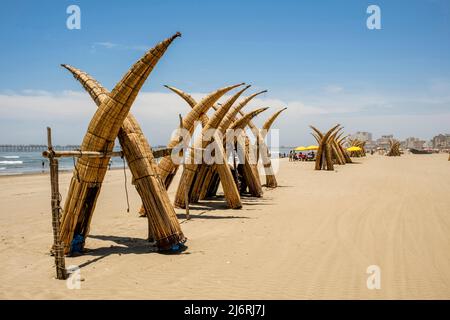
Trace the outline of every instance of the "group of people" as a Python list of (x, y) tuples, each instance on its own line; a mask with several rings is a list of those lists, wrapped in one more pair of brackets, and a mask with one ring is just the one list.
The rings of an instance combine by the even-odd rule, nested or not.
[(307, 153), (299, 152), (297, 153), (296, 151), (292, 150), (291, 150), (289, 154), (289, 161), (314, 161), (315, 159), (315, 153), (312, 151), (311, 151)]

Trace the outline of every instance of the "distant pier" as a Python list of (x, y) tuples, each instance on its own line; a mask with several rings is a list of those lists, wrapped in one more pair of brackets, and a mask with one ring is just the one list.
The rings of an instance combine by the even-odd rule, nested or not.
[[(5, 145), (0, 145), (0, 152), (42, 152), (48, 149), (49, 148), (45, 145), (21, 145), (3, 144)], [(60, 146), (62, 145), (57, 145), (52, 147), (54, 148), (54, 149), (59, 151), (63, 151), (74, 150), (80, 149), (80, 145), (68, 145)]]

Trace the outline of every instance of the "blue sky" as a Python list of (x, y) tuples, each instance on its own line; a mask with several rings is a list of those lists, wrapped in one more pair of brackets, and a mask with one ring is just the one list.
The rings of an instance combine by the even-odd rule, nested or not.
[[(199, 97), (221, 86), (244, 81), (253, 85), (253, 90), (268, 89), (268, 93), (248, 106), (247, 111), (260, 106), (268, 106), (274, 110), (287, 105), (288, 109), (276, 123), (283, 144), (296, 145), (311, 142), (308, 125), (312, 124), (325, 129), (335, 123), (342, 123), (349, 132), (368, 130), (377, 135), (392, 133), (400, 138), (417, 136), (428, 139), (437, 133), (450, 131), (450, 0), (399, 1), (180, 1), (92, 1), (2, 1), (0, 15), (0, 73), (0, 143), (40, 143), (45, 141), (44, 129), (47, 124), (55, 128), (61, 143), (79, 143), (95, 108), (78, 84), (59, 64), (67, 63), (87, 71), (108, 88), (112, 88), (128, 68), (148, 48), (177, 31), (183, 32), (182, 38), (175, 41), (149, 78), (132, 110), (139, 118), (152, 144), (166, 144), (179, 113), (185, 113), (189, 109), (161, 85), (171, 84)], [(81, 9), (81, 30), (66, 29), (66, 7), (76, 3)], [(381, 30), (366, 29), (367, 6), (376, 3), (381, 9)], [(268, 114), (260, 116), (260, 124)]]

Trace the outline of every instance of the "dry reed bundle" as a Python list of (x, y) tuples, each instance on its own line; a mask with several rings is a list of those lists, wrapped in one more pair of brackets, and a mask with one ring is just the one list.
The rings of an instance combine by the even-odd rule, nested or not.
[(287, 109), (287, 107), (285, 107), (275, 112), (273, 115), (269, 117), (263, 125), (262, 127), (263, 133), (263, 138), (266, 136), (272, 125), (277, 118), (283, 111)]
[(349, 138), (348, 141), (349, 147), (358, 147), (362, 149), (359, 151), (351, 151), (350, 154), (351, 157), (363, 157), (366, 155), (365, 148), (366, 141), (362, 141), (358, 139), (354, 138), (356, 139)]
[[(91, 151), (108, 152), (112, 151), (116, 137), (140, 89), (156, 64), (174, 39), (181, 35), (178, 33), (165, 40), (147, 52), (139, 61), (135, 63), (115, 87), (110, 94), (105, 96), (98, 108), (91, 121), (81, 146), (81, 151)], [(108, 167), (109, 157), (102, 158), (80, 158), (76, 164), (66, 200), (61, 225), (61, 240), (64, 244), (66, 253), (70, 253), (73, 238), (76, 235), (80, 248), (84, 248), (84, 241), (89, 231), (89, 226), (101, 186)]]
[[(263, 133), (262, 138), (265, 138), (272, 125), (277, 118), (283, 111), (287, 109), (288, 108), (282, 108), (276, 112), (270, 117), (265, 122), (262, 127)], [(269, 170), (268, 168), (268, 173), (266, 173), (266, 186), (272, 187), (273, 188), (277, 186), (277, 182), (274, 173), (273, 175), (273, 171), (270, 166)], [(254, 167), (253, 170), (257, 169), (257, 167)], [(271, 166), (271, 161), (269, 157), (270, 164)]]
[[(250, 157), (249, 151), (250, 143), (248, 136), (244, 134), (244, 129), (253, 118), (269, 108), (265, 108), (260, 108), (243, 115), (242, 117), (234, 121), (227, 131), (227, 135), (229, 132), (233, 135), (237, 134), (240, 136), (234, 136), (234, 143), (232, 147), (237, 153), (238, 148), (244, 151), (244, 159), (240, 159), (242, 167), (242, 177), (243, 179), (241, 189), (240, 187), (241, 192), (245, 192), (247, 186), (250, 194), (255, 197), (261, 197), (263, 193), (262, 187), (257, 170), (256, 166), (249, 161)], [(225, 139), (229, 141), (233, 139)]]
[[(205, 163), (197, 165), (197, 172), (194, 183), (190, 189), (190, 201), (196, 203), (200, 198), (200, 194), (204, 184), (209, 182), (212, 175), (211, 168), (212, 166)], [(249, 85), (244, 88), (229, 98), (224, 104), (217, 108), (212, 118), (210, 120), (205, 114), (204, 118), (208, 119), (208, 122), (203, 127), (203, 131), (211, 129), (216, 129), (222, 120), (225, 115), (236, 101), (242, 94), (246, 90), (251, 86)], [(196, 145), (201, 148), (206, 147), (210, 140), (204, 142), (202, 147), (199, 142), (196, 142)]]
[[(149, 214), (148, 216), (148, 237), (151, 242), (155, 241), (157, 247), (161, 250), (167, 250), (181, 242), (185, 242), (185, 238), (183, 234), (174, 210), (171, 204), (164, 185), (159, 177), (157, 173), (157, 166), (154, 160), (153, 152), (138, 123), (134, 116), (130, 112), (123, 123), (118, 135), (119, 141), (133, 177), (133, 182), (143, 202), (144, 207)], [(68, 65), (62, 65), (72, 73), (75, 78), (80, 81), (82, 85), (89, 93), (99, 107), (109, 92), (88, 74)]]
[(385, 155), (390, 156), (399, 156), (401, 155), (400, 148), (400, 142), (393, 139), (391, 139), (389, 140), (390, 148), (387, 154)]
[[(194, 125), (196, 121), (206, 113), (213, 105), (216, 101), (226, 93), (231, 90), (239, 86), (243, 85), (243, 83), (230, 86), (219, 89), (211, 93), (205, 97), (198, 103), (194, 106), (190, 112), (183, 118), (182, 124), (182, 128), (186, 130), (192, 135), (195, 129)], [(172, 180), (175, 175), (178, 168), (178, 165), (173, 162), (171, 155), (166, 157), (162, 158), (158, 165), (159, 173), (167, 188), (169, 187)], [(176, 146), (180, 143), (180, 136), (174, 136), (169, 142), (167, 146), (168, 148), (172, 148)]]
[(342, 165), (346, 165), (346, 160), (344, 155), (337, 141), (337, 136), (343, 128), (339, 127), (330, 137), (330, 145), (332, 149), (332, 157), (334, 164)]
[(350, 156), (348, 152), (345, 148), (343, 144), (347, 136), (342, 137), (342, 133), (338, 135), (336, 139), (337, 144), (340, 149), (342, 154), (344, 157), (346, 163), (352, 163), (351, 157)]
[(333, 171), (334, 169), (332, 155), (333, 152), (331, 142), (332, 142), (330, 138), (336, 129), (337, 130), (340, 125), (338, 124), (330, 129), (327, 133), (324, 134), (314, 127), (310, 126), (314, 131), (313, 135), (315, 138), (319, 146), (316, 157), (315, 170), (324, 170)]
[[(242, 207), (238, 190), (233, 182), (233, 177), (230, 169), (227, 163), (222, 144), (222, 137), (216, 132), (213, 137), (206, 139), (205, 136), (209, 129), (216, 131), (223, 118), (234, 103), (243, 92), (251, 86), (247, 86), (228, 99), (226, 103), (221, 106), (214, 114), (203, 129), (201, 134), (194, 144), (195, 151), (191, 149), (187, 163), (184, 168), (176, 194), (174, 205), (177, 207), (184, 208), (186, 199), (185, 195), (187, 191), (189, 199), (194, 197), (194, 202), (199, 196), (199, 189), (193, 190), (193, 185), (198, 188), (206, 173), (206, 167), (199, 171), (199, 165), (194, 163), (195, 152), (203, 159), (201, 150), (205, 148), (211, 143), (216, 143), (217, 147), (215, 157), (220, 159), (222, 163), (216, 163), (216, 169), (221, 181), (225, 197), (230, 208), (238, 208)], [(198, 182), (196, 185), (194, 181)]]
[[(202, 171), (201, 175), (198, 179), (201, 183), (196, 184), (192, 193), (191, 201), (196, 202), (201, 199), (215, 195), (219, 185), (219, 178), (217, 173), (215, 170), (215, 165), (209, 166), (205, 173)], [(244, 171), (248, 177), (251, 177), (251, 180), (258, 180), (257, 181), (249, 185), (250, 193), (254, 196), (258, 197), (262, 196), (262, 189), (258, 171), (257, 170), (256, 165), (251, 165), (249, 159), (248, 160), (249, 155), (247, 151)], [(190, 95), (177, 88), (165, 86), (180, 96), (193, 108), (197, 103)], [(240, 110), (253, 98), (257, 95), (267, 91), (263, 91), (248, 98), (240, 103), (243, 104), (237, 110), (243, 114)], [(201, 117), (203, 126), (205, 126), (205, 122), (209, 121), (208, 117), (204, 114)], [(246, 140), (247, 148), (249, 145), (249, 141), (247, 136)], [(213, 105), (213, 108), (217, 111), (219, 107)], [(235, 119), (230, 119), (229, 124), (234, 120)], [(249, 172), (249, 165), (252, 171), (253, 172)], [(200, 188), (200, 192), (198, 192), (198, 188)], [(249, 125), (250, 127), (251, 122), (250, 120)], [(203, 175), (205, 178), (201, 178)]]
[[(236, 118), (236, 116), (240, 110), (248, 104), (252, 99), (261, 94), (267, 92), (267, 89), (253, 94), (245, 98), (235, 106), (230, 109), (222, 120), (218, 128), (218, 130), (222, 136), (226, 133), (226, 131)], [(212, 179), (210, 183), (206, 181), (203, 185), (200, 191), (199, 195), (204, 195), (213, 196), (218, 189), (210, 185), (216, 181)], [(251, 172), (247, 172), (246, 175), (253, 176), (253, 179), (259, 179), (259, 175), (255, 176), (255, 172), (253, 171)], [(261, 191), (257, 190), (253, 190), (255, 194), (262, 194), (262, 187)], [(245, 163), (250, 163), (248, 158), (248, 154), (246, 154), (247, 158), (245, 159)], [(243, 169), (248, 170), (248, 167)]]

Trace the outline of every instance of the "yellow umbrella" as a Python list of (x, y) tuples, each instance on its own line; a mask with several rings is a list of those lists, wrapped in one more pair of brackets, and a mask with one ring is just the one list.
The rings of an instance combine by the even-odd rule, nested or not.
[(298, 151), (303, 151), (307, 150), (307, 148), (303, 146), (298, 146), (300, 147), (297, 147), (293, 150)]
[(318, 150), (319, 148), (319, 147), (315, 145), (311, 145), (307, 147), (306, 146), (306, 150)]
[(362, 148), (356, 146), (352, 146), (352, 147), (347, 148), (347, 151), (351, 152), (356, 151), (362, 151)]

